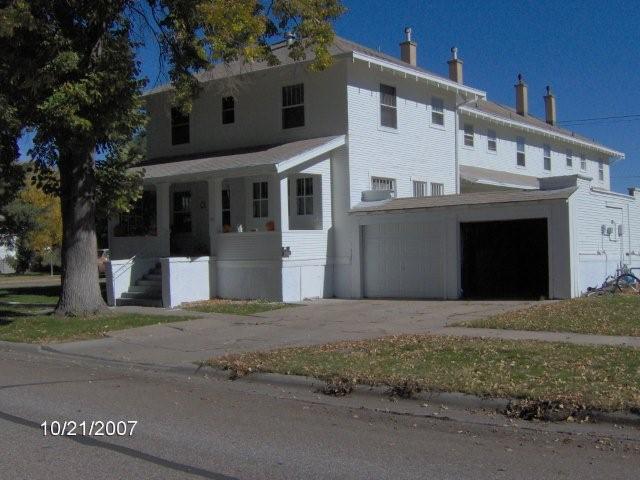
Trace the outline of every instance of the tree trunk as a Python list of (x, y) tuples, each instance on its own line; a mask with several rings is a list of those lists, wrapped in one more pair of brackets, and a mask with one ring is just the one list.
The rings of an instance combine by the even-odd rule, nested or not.
[(60, 152), (59, 162), (61, 209), (63, 228), (63, 235), (61, 255), (62, 265), (61, 274), (62, 284), (61, 295), (55, 312), (59, 315), (80, 315), (95, 314), (107, 308), (100, 291), (97, 258), (97, 247), (95, 217), (95, 182), (92, 153), (93, 148), (80, 148)]

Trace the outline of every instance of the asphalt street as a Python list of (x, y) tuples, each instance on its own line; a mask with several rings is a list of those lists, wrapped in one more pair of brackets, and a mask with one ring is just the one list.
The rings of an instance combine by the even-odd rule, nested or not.
[[(200, 370), (197, 374), (104, 362), (43, 352), (33, 348), (1, 344), (0, 349), (0, 479), (118, 479), (122, 478), (299, 479), (401, 479), (542, 478), (619, 479), (636, 478), (640, 467), (640, 430), (628, 427), (512, 422), (498, 414), (459, 412), (452, 416), (437, 406), (395, 402), (384, 399), (340, 398), (326, 397), (309, 389), (241, 380), (232, 382)], [(42, 421), (137, 420), (133, 436), (43, 436)]]

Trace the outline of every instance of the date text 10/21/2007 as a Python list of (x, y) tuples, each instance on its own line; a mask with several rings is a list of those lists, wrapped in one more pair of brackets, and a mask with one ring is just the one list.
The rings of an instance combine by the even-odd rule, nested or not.
[(115, 421), (111, 420), (105, 421), (100, 420), (90, 421), (81, 421), (69, 420), (61, 421), (55, 420), (50, 422), (45, 421), (40, 425), (43, 429), (44, 436), (103, 436), (107, 437), (120, 436), (132, 436), (135, 428), (138, 424), (138, 420), (125, 420)]

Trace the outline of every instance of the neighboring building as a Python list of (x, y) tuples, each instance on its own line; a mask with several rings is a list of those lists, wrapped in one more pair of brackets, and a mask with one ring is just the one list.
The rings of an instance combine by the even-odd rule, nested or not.
[(545, 98), (546, 122), (529, 115), (527, 87), (521, 77), (516, 84), (516, 110), (490, 102), (485, 92), (465, 85), (456, 50), (449, 62), (450, 78), (444, 78), (415, 66), (416, 47), (408, 31), (400, 60), (337, 37), (331, 47), (334, 65), (322, 73), (309, 73), (307, 63), (290, 60), (286, 42), (273, 46), (281, 66), (231, 64), (199, 75), (203, 89), (188, 117), (171, 107), (171, 88), (160, 87), (148, 93), (148, 159), (145, 165), (145, 195), (130, 213), (110, 220), (109, 242), (112, 261), (107, 273), (110, 304), (138, 303), (173, 307), (185, 301), (213, 298), (265, 298), (295, 302), (310, 297), (393, 297), (448, 298), (471, 297), (572, 297), (601, 281), (621, 263), (640, 265), (640, 210), (636, 196), (610, 192), (610, 165), (625, 155), (556, 126), (555, 99), (549, 89)]

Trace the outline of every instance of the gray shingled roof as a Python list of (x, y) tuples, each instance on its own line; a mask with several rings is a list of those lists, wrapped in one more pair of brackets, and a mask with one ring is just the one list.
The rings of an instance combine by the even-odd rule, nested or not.
[(461, 165), (459, 170), (461, 179), (474, 183), (486, 183), (504, 185), (511, 185), (520, 186), (526, 188), (533, 188), (537, 189), (540, 187), (538, 178), (537, 177), (492, 170), (473, 166)]
[(307, 152), (324, 146), (341, 136), (331, 136), (297, 141), (284, 144), (241, 149), (203, 154), (197, 156), (164, 158), (162, 162), (151, 162), (142, 164), (133, 170), (145, 169), (145, 179), (159, 178), (172, 176), (189, 175), (241, 168), (275, 165)]
[(510, 191), (473, 193), (426, 197), (397, 198), (379, 202), (364, 202), (351, 209), (350, 213), (386, 212), (462, 206), (471, 205), (480, 205), (557, 200), (566, 200), (576, 191), (578, 187), (571, 187), (556, 190)]

